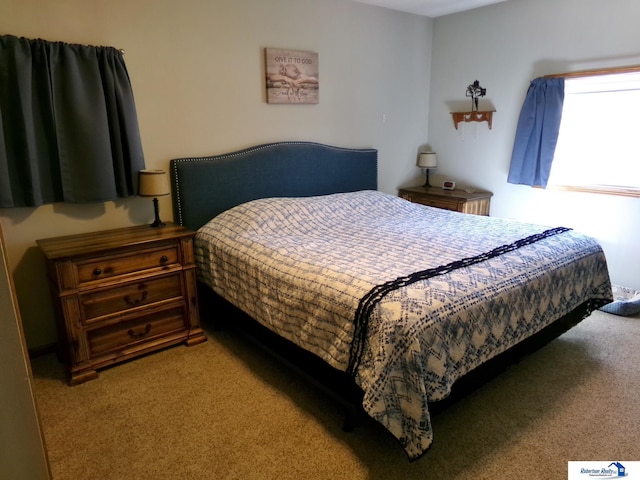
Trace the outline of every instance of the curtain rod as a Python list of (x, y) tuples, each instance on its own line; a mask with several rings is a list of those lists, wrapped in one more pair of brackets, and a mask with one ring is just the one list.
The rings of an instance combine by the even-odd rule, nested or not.
[(564, 73), (546, 75), (542, 78), (575, 78), (600, 75), (613, 74), (623, 73), (640, 72), (640, 65), (635, 66), (619, 67), (614, 68), (598, 69)]
[[(55, 43), (71, 45), (83, 46), (97, 48), (101, 48), (101, 46), (85, 44), (73, 42), (55, 41), (50, 40), (46, 40), (39, 38), (35, 39), (26, 37), (18, 36), (7, 34), (0, 34), (0, 38), (4, 37), (25, 40), (31, 42), (38, 42), (36, 41), (45, 42), (51, 44), (55, 44)], [(125, 49), (121, 48), (116, 49), (124, 56), (126, 52)], [(108, 46), (102, 46), (103, 49)], [(107, 47), (110, 48), (116, 48), (114, 47)]]

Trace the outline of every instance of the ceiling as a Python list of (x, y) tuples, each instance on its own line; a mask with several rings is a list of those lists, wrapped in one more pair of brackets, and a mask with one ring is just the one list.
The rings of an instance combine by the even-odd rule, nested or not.
[(355, 0), (355, 1), (368, 4), (430, 17), (432, 18), (452, 13), (473, 9), (478, 7), (502, 2), (507, 0)]

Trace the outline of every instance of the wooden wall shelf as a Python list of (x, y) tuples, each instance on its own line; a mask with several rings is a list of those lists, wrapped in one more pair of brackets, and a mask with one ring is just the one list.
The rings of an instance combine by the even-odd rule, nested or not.
[(456, 112), (451, 112), (455, 128), (458, 129), (458, 124), (461, 122), (481, 122), (486, 121), (488, 124), (488, 128), (491, 129), (492, 127), (492, 117), (495, 110), (488, 111), (478, 111)]

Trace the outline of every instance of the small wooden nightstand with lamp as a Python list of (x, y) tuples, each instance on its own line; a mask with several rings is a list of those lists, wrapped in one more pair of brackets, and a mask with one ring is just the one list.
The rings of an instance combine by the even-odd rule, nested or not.
[(488, 216), (490, 211), (490, 200), (493, 195), (491, 192), (483, 191), (477, 191), (470, 189), (467, 191), (456, 189), (454, 184), (452, 189), (445, 189), (438, 187), (433, 187), (429, 182), (429, 169), (437, 167), (437, 158), (435, 152), (423, 152), (418, 155), (417, 166), (426, 169), (426, 181), (424, 185), (420, 187), (408, 187), (399, 189), (399, 196), (411, 202), (448, 210), (471, 214), (483, 215)]
[(179, 343), (193, 345), (206, 341), (206, 337), (199, 324), (199, 319), (193, 246), (194, 233), (181, 226), (162, 222), (159, 217), (157, 196), (170, 194), (165, 171), (142, 170), (139, 179), (139, 195), (154, 197), (155, 220), (152, 224), (38, 240), (38, 244), (45, 256), (56, 311), (59, 351), (66, 364), (69, 383), (75, 385), (98, 377), (97, 370), (124, 361)]

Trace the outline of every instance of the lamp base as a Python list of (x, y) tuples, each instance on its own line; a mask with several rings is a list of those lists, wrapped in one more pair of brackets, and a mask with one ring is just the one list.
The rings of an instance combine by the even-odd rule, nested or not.
[(165, 226), (166, 224), (160, 220), (159, 213), (159, 203), (157, 198), (154, 198), (153, 201), (154, 207), (155, 219), (153, 223), (149, 226), (156, 228)]
[(430, 169), (426, 168), (426, 180), (424, 185), (423, 186), (423, 187), (428, 188), (432, 187), (431, 186), (429, 182), (429, 170)]

